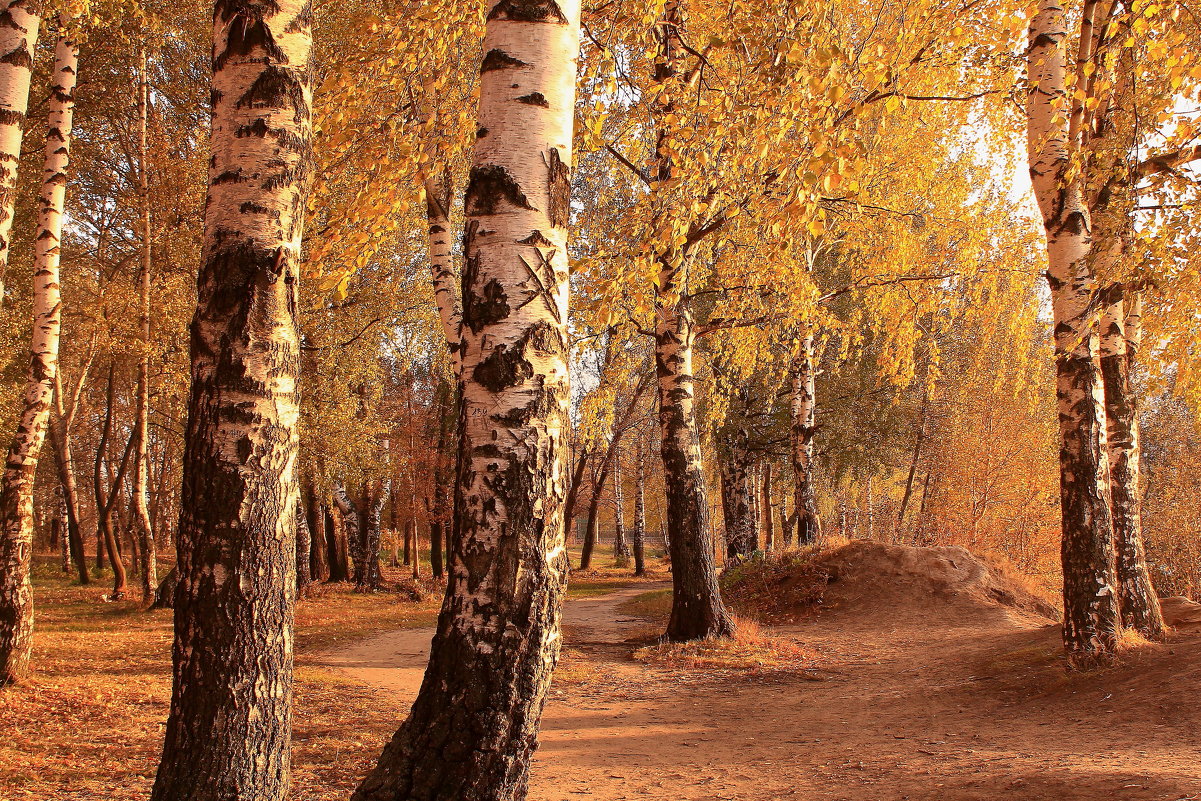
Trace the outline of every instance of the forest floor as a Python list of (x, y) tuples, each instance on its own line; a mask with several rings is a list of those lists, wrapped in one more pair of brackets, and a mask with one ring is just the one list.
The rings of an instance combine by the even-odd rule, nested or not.
[[(1057, 626), (1038, 616), (998, 606), (906, 606), (833, 608), (775, 627), (744, 622), (745, 636), (732, 646), (660, 647), (653, 644), (670, 600), (664, 573), (637, 584), (611, 570), (574, 577), (565, 612), (565, 649), (546, 710), (531, 782), (530, 801), (654, 799), (659, 801), (800, 799), (854, 801), (948, 800), (1179, 801), (1201, 799), (1201, 633), (1193, 626), (1162, 644), (1132, 646), (1114, 668), (1069, 677), (1060, 662)], [(153, 779), (169, 697), (170, 613), (143, 613), (133, 604), (98, 604), (99, 587), (80, 588), (43, 573), (38, 584), (37, 672), (28, 684), (0, 693), (0, 801), (26, 798), (87, 801), (145, 797)], [(414, 602), (392, 593), (361, 597), (343, 588), (326, 588), (299, 608), (293, 798), (305, 801), (344, 801), (405, 715), (421, 680), (438, 593)]]
[[(1201, 677), (1201, 635), (1177, 634), (1167, 644), (1133, 646), (1115, 668), (1070, 677), (1061, 666), (1058, 627), (1044, 618), (997, 604), (954, 604), (947, 615), (903, 603), (865, 616), (861, 608), (821, 612), (786, 626), (751, 628), (750, 641), (729, 651), (662, 648), (647, 643), (660, 629), (669, 598), (665, 581), (568, 602), (565, 608), (565, 653), (546, 709), (531, 781), (530, 801), (658, 799), (665, 801), (804, 799), (837, 801), (966, 800), (1179, 801), (1201, 798), (1201, 713), (1195, 700)], [(421, 682), (430, 630), (405, 630), (374, 637), (322, 660), (320, 664), (402, 700), (413, 698)], [(785, 662), (771, 657), (791, 643), (799, 657)]]

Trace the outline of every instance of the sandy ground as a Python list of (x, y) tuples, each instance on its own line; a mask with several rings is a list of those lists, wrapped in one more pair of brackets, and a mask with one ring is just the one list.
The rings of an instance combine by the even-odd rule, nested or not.
[[(530, 801), (653, 799), (661, 801), (803, 799), (838, 801), (946, 800), (1181, 801), (1201, 799), (1201, 717), (1196, 692), (1201, 681), (1201, 636), (1192, 634), (1140, 650), (1121, 667), (1090, 676), (1067, 678), (1057, 661), (1057, 632), (1042, 620), (1001, 613), (962, 617), (825, 614), (774, 632), (797, 639), (815, 655), (807, 670), (761, 673), (673, 670), (632, 660), (631, 635), (646, 632), (647, 621), (623, 617), (616, 608), (623, 601), (655, 587), (644, 585), (595, 598), (568, 601), (564, 617), (572, 674), (584, 677), (551, 691), (531, 780)], [(320, 662), (356, 681), (411, 699), (420, 684), (431, 630), (410, 630), (381, 635), (324, 657)]]

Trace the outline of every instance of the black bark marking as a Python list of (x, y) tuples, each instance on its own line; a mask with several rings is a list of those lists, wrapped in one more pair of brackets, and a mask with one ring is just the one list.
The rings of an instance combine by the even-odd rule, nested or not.
[(0, 125), (22, 125), (25, 119), (25, 114), (11, 109), (6, 109), (0, 108)]
[(487, 128), (482, 126), (477, 129), (476, 135), (477, 139), (481, 139), (488, 135), (489, 132)]
[(33, 60), (29, 51), (22, 42), (19, 47), (0, 57), (0, 63), (4, 63), (28, 69), (32, 69), (33, 65)]
[(553, 226), (564, 229), (568, 225), (570, 210), (570, 171), (568, 165), (561, 161), (557, 148), (550, 148), (548, 162), (549, 205), (548, 214)]
[(504, 167), (497, 165), (490, 165), (481, 167), (473, 167), (470, 173), (469, 182), (466, 192), (466, 202), (467, 214), (475, 216), (485, 216), (498, 213), (500, 200), (504, 199), (513, 206), (529, 210), (534, 209), (513, 177)]
[(488, 13), (487, 20), (505, 20), (521, 22), (549, 23), (566, 24), (567, 20), (559, 5), (553, 0), (500, 0)]
[(540, 247), (553, 247), (553, 243), (544, 236), (540, 230), (535, 229), (528, 237), (519, 241), (520, 244), (530, 245)]
[(242, 183), (248, 180), (242, 173), (241, 167), (237, 169), (225, 171), (212, 180), (211, 185), (217, 185), (231, 183)]
[(214, 59), (213, 67), (214, 71), (222, 69), (231, 58), (246, 58), (257, 49), (261, 50), (269, 60), (287, 64), (287, 56), (276, 43), (273, 34), (265, 21), (261, 17), (255, 18), (244, 12), (238, 12), (230, 23), (225, 50)]
[(1079, 211), (1074, 211), (1067, 216), (1062, 225), (1062, 229), (1073, 235), (1079, 236), (1087, 232), (1088, 228), (1084, 214)]
[(309, 174), (309, 165), (306, 159), (271, 176), (262, 185), (265, 190), (270, 191), (304, 182)]
[(549, 108), (549, 103), (543, 94), (536, 92), (535, 92), (516, 98), (517, 102), (529, 105), (545, 108)]
[(304, 92), (305, 81), (298, 71), (287, 67), (267, 66), (259, 75), (251, 86), (235, 103), (236, 108), (268, 109), (280, 107), (289, 103), (294, 111), (295, 121), (299, 123), (309, 115), (310, 111)]
[(489, 356), (478, 365), (473, 372), (473, 380), (489, 392), (498, 393), (523, 382), (534, 374), (534, 368), (524, 355), (525, 337), (511, 349), (504, 344), (498, 345)]
[(467, 305), (464, 311), (465, 320), (474, 333), (478, 333), (484, 326), (494, 324), (507, 318), (511, 310), (503, 285), (495, 279), (491, 279), (485, 284), (480, 295), (473, 291), (469, 291)]
[(481, 63), (480, 74), (501, 69), (517, 68), (529, 66), (528, 63), (522, 61), (510, 55), (499, 49), (492, 49), (486, 54)]
[(284, 29), (284, 33), (291, 33), (308, 31), (311, 27), (314, 19), (314, 14), (312, 2), (306, 2), (295, 18), (286, 25)]
[(502, 458), (505, 454), (497, 445), (489, 443), (481, 446), (476, 446), (473, 450), (473, 455), (477, 457), (488, 458)]
[(260, 204), (252, 201), (246, 201), (240, 205), (239, 210), (242, 213), (247, 213), (266, 214), (275, 217), (280, 216), (278, 212)]

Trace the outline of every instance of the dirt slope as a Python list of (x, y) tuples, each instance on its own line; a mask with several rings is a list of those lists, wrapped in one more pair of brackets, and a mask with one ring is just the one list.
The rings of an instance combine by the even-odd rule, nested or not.
[(1041, 623), (1058, 618), (1057, 610), (1045, 599), (1032, 593), (1022, 578), (1012, 575), (960, 547), (906, 547), (867, 541), (854, 541), (827, 551), (803, 553), (781, 562), (751, 563), (736, 569), (724, 583), (736, 606), (774, 622), (794, 621), (817, 612), (839, 613), (856, 620), (884, 621), (935, 616), (969, 622), (1002, 618)]
[[(922, 549), (933, 553), (900, 554), (872, 585), (882, 590), (869, 599), (853, 588), (869, 586), (859, 572), (891, 552), (872, 548), (851, 559), (857, 549), (832, 557), (831, 613), (811, 615), (776, 632), (801, 641), (821, 669), (819, 682), (812, 672), (709, 672), (664, 668), (633, 661), (627, 636), (645, 631), (647, 621), (623, 618), (619, 604), (654, 585), (568, 603), (565, 613), (567, 655), (548, 704), (531, 783), (530, 801), (650, 799), (680, 801), (805, 799), (809, 801), (995, 801), (1097, 801), (1182, 801), (1201, 798), (1201, 710), (1193, 703), (1201, 673), (1201, 635), (1178, 635), (1167, 644), (1139, 649), (1118, 668), (1069, 680), (1058, 658), (1058, 628), (1039, 617), (1037, 605), (962, 557), (961, 549)], [(378, 638), (326, 661), (379, 688), (413, 696), (424, 664), (418, 637), (401, 633)]]

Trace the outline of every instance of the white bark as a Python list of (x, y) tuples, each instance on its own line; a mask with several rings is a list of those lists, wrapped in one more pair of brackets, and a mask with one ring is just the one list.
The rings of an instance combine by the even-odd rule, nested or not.
[[(574, 1), (557, 4), (566, 24), (535, 24), (515, 19), (493, 18), (488, 23), (480, 81), (479, 137), (475, 145), (473, 170), (466, 200), (468, 220), (462, 355), (465, 463), (459, 472), (468, 516), (477, 523), (471, 527), (485, 548), (494, 547), (510, 516), (503, 503), (491, 512), (488, 503), (498, 501), (491, 476), (527, 462), (546, 474), (548, 499), (527, 499), (537, 504), (533, 514), (545, 520), (549, 565), (563, 569), (563, 543), (552, 532), (561, 532), (566, 478), (567, 418), (568, 367), (565, 335), (568, 304), (567, 197), (572, 148), (576, 64), (579, 38), (579, 3)], [(498, 591), (491, 574), (469, 592), (482, 601)], [(467, 604), (460, 606), (464, 631), (480, 623)], [(466, 583), (466, 565), (452, 561), (453, 581)]]
[(452, 196), (451, 178), (447, 169), (439, 176), (430, 176), (425, 178), (423, 185), (427, 207), (428, 243), (431, 278), (433, 289), (453, 374), (457, 377), (461, 374), (462, 310), (458, 287), (459, 277), (454, 267), (451, 240), (449, 208)]
[(46, 435), (56, 382), (61, 326), (60, 243), (67, 182), (78, 50), (74, 42), (61, 35), (56, 46), (44, 162), (44, 174), (40, 195), (33, 284), (33, 326), (31, 342), (31, 369), (25, 388), (21, 416), (7, 455), (0, 493), (0, 686), (19, 679), (28, 665), (33, 611), (29, 577), (33, 530), (33, 490), (37, 465)]
[[(1092, 218), (1078, 173), (1072, 169), (1072, 154), (1079, 144), (1081, 132), (1066, 91), (1066, 19), (1063, 7), (1055, 0), (1043, 0), (1029, 30), (1028, 151), (1031, 179), (1046, 231), (1048, 260), (1047, 278), (1052, 296), (1060, 436), (1060, 458), (1065, 616), (1063, 638), (1071, 660), (1082, 664), (1113, 652), (1118, 625), (1111, 524), (1108, 502), (1108, 467), (1101, 374), (1095, 363), (1098, 347), (1093, 307), (1097, 286), (1089, 264)], [(1092, 57), (1091, 23), (1086, 17), (1085, 34), (1078, 46), (1082, 58)]]
[(139, 364), (137, 381), (135, 425), (136, 448), (134, 458), (133, 492), (135, 524), (141, 552), (141, 579), (144, 603), (152, 603), (157, 586), (156, 540), (149, 510), (148, 485), (149, 463), (149, 375), (151, 343), (151, 281), (152, 257), (148, 124), (150, 99), (145, 46), (140, 51), (139, 78), (137, 88), (137, 102), (139, 114), (139, 156), (138, 179), (141, 208), (140, 323), (143, 351)]
[(4, 301), (5, 275), (10, 253), (10, 237), (13, 220), (19, 159), (22, 145), (23, 130), (28, 104), (34, 51), (40, 23), (34, 0), (7, 0), (0, 14), (0, 306)]

